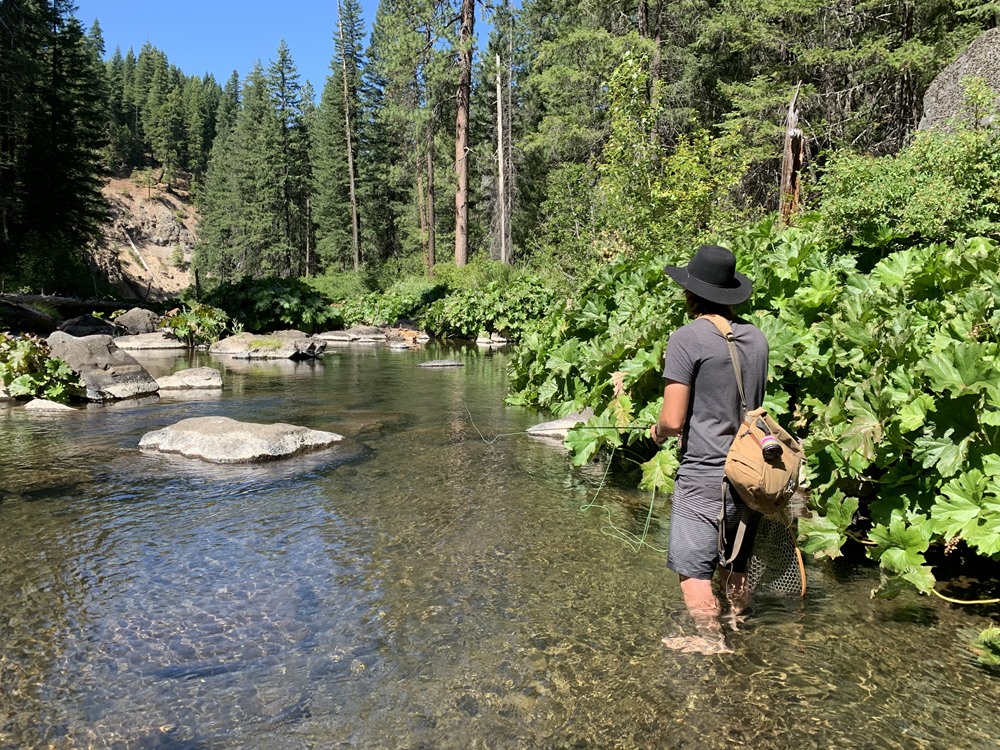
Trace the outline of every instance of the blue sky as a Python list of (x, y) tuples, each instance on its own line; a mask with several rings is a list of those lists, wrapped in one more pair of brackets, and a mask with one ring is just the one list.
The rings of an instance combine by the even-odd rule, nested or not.
[[(222, 86), (235, 69), (243, 79), (255, 61), (260, 60), (265, 67), (274, 58), (281, 38), (286, 41), (303, 83), (308, 79), (319, 94), (322, 90), (333, 53), (333, 37), (336, 27), (336, 3), (329, 0), (295, 0), (254, 2), (227, 0), (172, 0), (168, 4), (151, 0), (77, 0), (76, 16), (88, 29), (96, 18), (100, 22), (108, 56), (119, 46), (124, 55), (130, 47), (137, 53), (147, 40), (167, 55), (169, 62), (190, 76), (212, 73)], [(373, 21), (379, 0), (361, 0), (367, 31)]]

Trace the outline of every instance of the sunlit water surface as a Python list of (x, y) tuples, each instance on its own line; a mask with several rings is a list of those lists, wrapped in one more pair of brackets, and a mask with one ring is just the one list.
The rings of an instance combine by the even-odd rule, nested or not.
[[(0, 407), (0, 748), (994, 748), (1000, 737), (1000, 678), (973, 662), (966, 645), (988, 621), (979, 614), (911, 596), (887, 602), (868, 598), (878, 576), (870, 570), (811, 565), (805, 601), (759, 601), (755, 616), (731, 639), (736, 654), (710, 657), (672, 653), (659, 644), (664, 634), (690, 631), (675, 577), (664, 570), (664, 556), (646, 546), (637, 552), (607, 534), (608, 523), (640, 534), (650, 498), (613, 479), (599, 492), (601, 466), (573, 469), (559, 445), (522, 435), (542, 415), (504, 405), (505, 354), (474, 349), (429, 349), (407, 352), (358, 347), (339, 350), (311, 363), (244, 363), (196, 358), (222, 370), (226, 386), (220, 396), (146, 399), (51, 416)], [(185, 417), (220, 414), (247, 421), (286, 422), (339, 432), (351, 439), (332, 452), (261, 466), (226, 467), (138, 452), (139, 437)], [(157, 377), (190, 364), (182, 358), (147, 355), (141, 359)], [(648, 543), (664, 548), (669, 515), (658, 507), (650, 527)], [(418, 369), (420, 361), (446, 357), (465, 363), (456, 369)]]

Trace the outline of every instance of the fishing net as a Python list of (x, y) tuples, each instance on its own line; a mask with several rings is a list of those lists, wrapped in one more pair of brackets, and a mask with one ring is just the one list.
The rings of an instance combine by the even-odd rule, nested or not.
[(787, 596), (804, 596), (806, 588), (806, 576), (801, 553), (796, 544), (796, 523), (785, 513), (778, 515), (760, 517), (752, 552), (747, 568), (747, 586), (749, 591)]

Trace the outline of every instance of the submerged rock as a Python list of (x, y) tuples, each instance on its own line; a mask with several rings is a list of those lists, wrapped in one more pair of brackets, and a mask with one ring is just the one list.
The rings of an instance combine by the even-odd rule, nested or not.
[(217, 369), (210, 367), (199, 367), (182, 370), (156, 380), (161, 390), (221, 389), (223, 386), (221, 373)]
[(57, 412), (72, 412), (77, 410), (67, 405), (45, 399), (35, 398), (25, 404), (24, 409), (28, 411)]
[(594, 416), (594, 410), (589, 408), (559, 419), (534, 425), (526, 430), (529, 435), (556, 439), (565, 440), (570, 430), (576, 426), (585, 422)]
[(212, 416), (185, 419), (171, 426), (144, 434), (139, 443), (140, 449), (165, 453), (174, 453), (215, 463), (253, 463), (289, 457), (300, 453), (327, 448), (343, 440), (342, 435), (283, 423), (265, 424), (241, 422), (226, 417)]
[(465, 365), (463, 363), (453, 360), (433, 360), (421, 363), (417, 367), (428, 368), (438, 368), (461, 367)]
[(119, 336), (115, 341), (116, 345), (122, 349), (136, 351), (188, 349), (188, 345), (183, 341), (177, 338), (173, 333), (166, 331), (157, 331), (153, 332)]
[(148, 371), (130, 355), (118, 348), (110, 335), (96, 335), (77, 337), (56, 330), (47, 340), (53, 356), (63, 359), (81, 377), (86, 387), (86, 398), (92, 401), (102, 401), (134, 398), (158, 393), (159, 387)]

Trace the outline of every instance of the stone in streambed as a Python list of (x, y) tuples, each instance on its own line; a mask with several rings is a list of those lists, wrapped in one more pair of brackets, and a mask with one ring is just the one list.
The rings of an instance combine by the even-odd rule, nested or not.
[(283, 423), (265, 424), (241, 422), (226, 417), (212, 416), (185, 419), (171, 426), (145, 434), (139, 441), (140, 450), (177, 454), (214, 463), (255, 463), (289, 457), (302, 453), (327, 448), (343, 440), (341, 435)]

